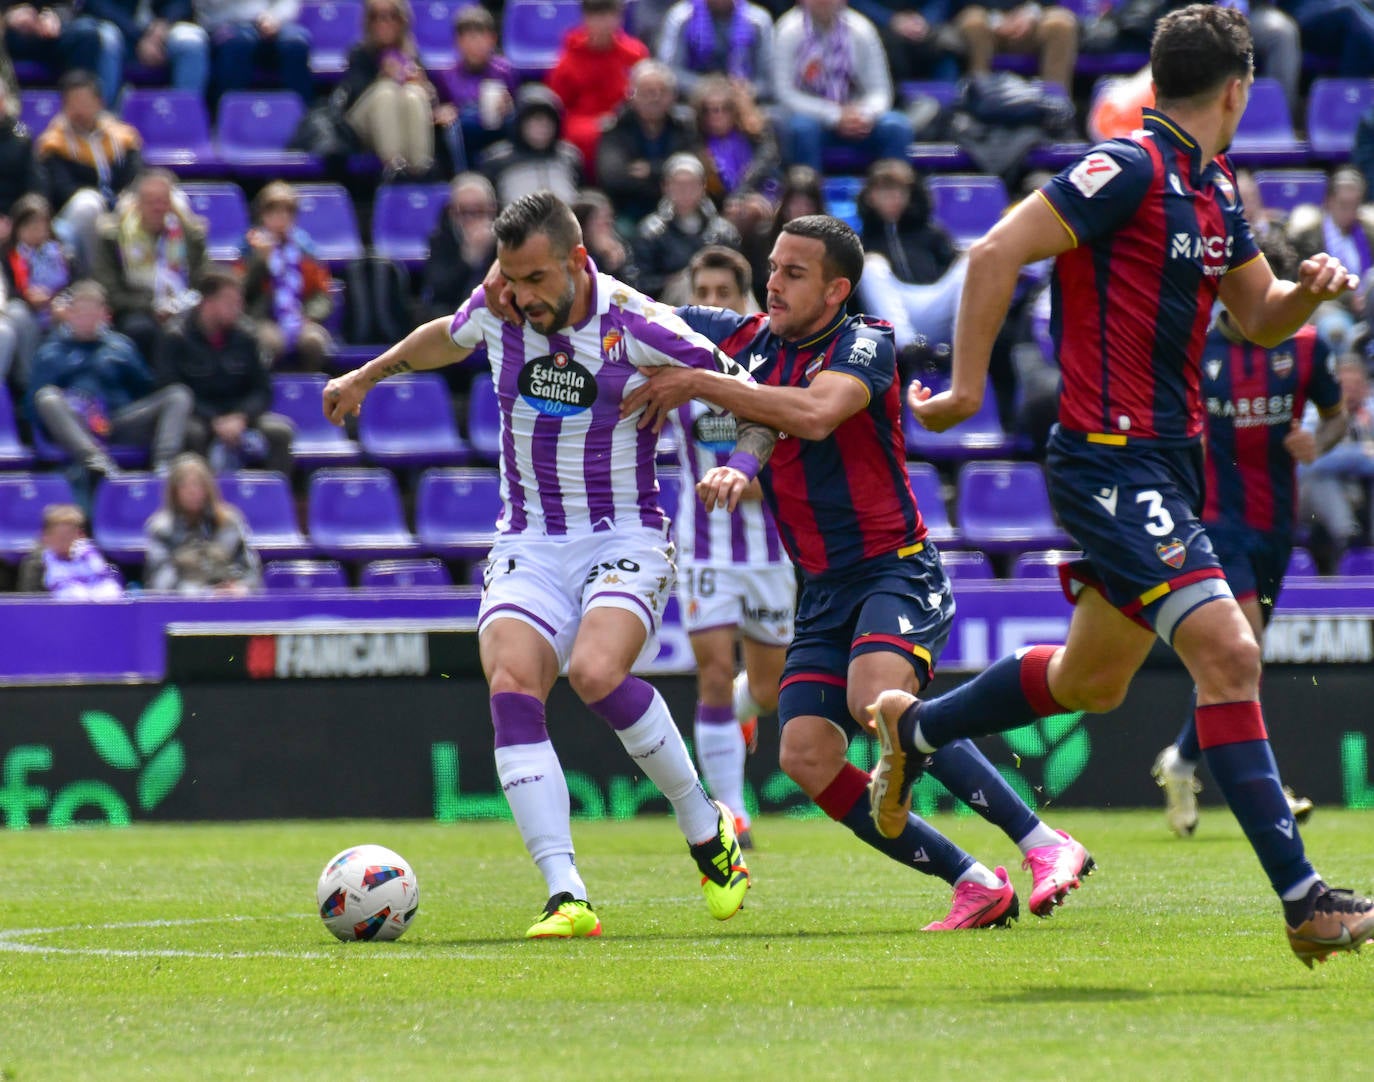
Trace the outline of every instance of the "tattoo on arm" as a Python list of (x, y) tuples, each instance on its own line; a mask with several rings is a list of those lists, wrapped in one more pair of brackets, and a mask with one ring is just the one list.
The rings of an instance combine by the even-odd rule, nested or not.
[(383, 379), (391, 376), (413, 371), (412, 367), (408, 361), (403, 358), (401, 358), (383, 367), (380, 372), (373, 380), (374, 383), (379, 382)]
[(768, 426), (752, 421), (737, 419), (736, 451), (749, 453), (756, 457), (761, 467), (768, 462), (777, 440), (777, 433)]

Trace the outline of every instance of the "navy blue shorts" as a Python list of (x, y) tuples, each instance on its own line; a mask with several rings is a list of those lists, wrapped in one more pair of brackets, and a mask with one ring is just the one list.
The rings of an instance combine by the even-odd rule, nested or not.
[(822, 716), (852, 735), (862, 731), (847, 707), (847, 676), (851, 659), (875, 651), (895, 652), (910, 660), (922, 688), (929, 682), (949, 635), (956, 606), (950, 583), (933, 545), (928, 541), (914, 554), (869, 560), (847, 573), (802, 581), (794, 636), (787, 650), (778, 709), (781, 724), (797, 716)]
[(1269, 532), (1217, 523), (1208, 523), (1207, 531), (1234, 595), (1239, 600), (1257, 599), (1267, 625), (1282, 585), (1292, 553), (1292, 535), (1286, 532)]
[(1123, 613), (1171, 643), (1178, 622), (1203, 603), (1230, 595), (1221, 563), (1199, 516), (1204, 490), (1203, 453), (1200, 445), (1177, 448), (1146, 447), (1136, 443), (1120, 446), (1090, 441), (1089, 437), (1056, 427), (1048, 446), (1047, 469), (1051, 504), (1062, 525), (1084, 551), (1084, 559), (1061, 566), (1061, 577), (1071, 602), (1085, 586), (1094, 588)]

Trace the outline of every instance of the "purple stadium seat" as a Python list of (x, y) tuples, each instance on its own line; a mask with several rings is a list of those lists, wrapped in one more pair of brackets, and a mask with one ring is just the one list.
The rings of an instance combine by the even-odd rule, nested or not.
[(937, 545), (957, 540), (957, 532), (950, 522), (941, 489), (941, 481), (935, 466), (925, 462), (908, 462), (906, 468), (913, 492), (930, 537)]
[(372, 561), (365, 565), (360, 576), (360, 585), (367, 587), (427, 587), (452, 585), (452, 579), (447, 569), (441, 561), (433, 557), (427, 558), (393, 559)]
[(958, 481), (957, 517), (965, 542), (993, 552), (1019, 551), (1036, 548), (1065, 547), (1070, 540), (1054, 521), (1042, 468), (1036, 463), (989, 462), (967, 464), (961, 468)]
[(1023, 438), (1007, 434), (1001, 427), (993, 394), (985, 394), (983, 404), (975, 415), (954, 428), (938, 433), (927, 430), (917, 423), (909, 410), (903, 409), (903, 427), (908, 455), (915, 458), (935, 460), (963, 460), (973, 458), (995, 458), (1022, 452), (1029, 446)]
[(264, 587), (269, 590), (299, 590), (321, 588), (346, 588), (349, 584), (341, 564), (333, 560), (300, 559), (296, 560), (277, 560), (266, 563), (264, 567)]
[(1313, 81), (1309, 92), (1307, 117), (1308, 133), (1313, 157), (1340, 162), (1348, 160), (1353, 148), (1354, 136), (1359, 120), (1374, 104), (1374, 79), (1319, 78)]
[(20, 118), (35, 141), (48, 126), (61, 107), (61, 96), (59, 91), (26, 89), (21, 93), (20, 108)]
[(1311, 554), (1307, 549), (1300, 547), (1294, 547), (1291, 553), (1286, 575), (1290, 577), (1314, 577), (1320, 573)]
[(501, 511), (500, 480), (494, 469), (429, 469), (421, 476), (416, 493), (416, 528), (421, 543), (426, 551), (448, 558), (483, 559), (493, 543), (496, 523)]
[(1300, 204), (1310, 203), (1320, 206), (1324, 200), (1327, 181), (1326, 174), (1320, 170), (1294, 169), (1290, 170), (1266, 170), (1255, 173), (1255, 180), (1265, 207), (1287, 213)]
[(940, 554), (942, 564), (951, 580), (992, 579), (996, 577), (992, 564), (987, 555), (981, 551), (967, 551), (963, 550), (947, 551), (942, 550)]
[(949, 231), (958, 247), (966, 247), (985, 233), (998, 221), (1007, 205), (1008, 199), (1005, 187), (1000, 178), (986, 175), (963, 174), (927, 178), (927, 184), (931, 194), (934, 218)]
[(482, 462), (491, 464), (497, 462), (500, 452), (500, 415), (498, 399), (490, 372), (480, 372), (473, 379), (469, 393), (468, 438), (475, 458)]
[(830, 176), (822, 180), (822, 192), (825, 211), (832, 216), (844, 221), (857, 231), (861, 228), (857, 201), (865, 179), (860, 176)]
[(446, 383), (439, 375), (424, 373), (383, 381), (371, 391), (358, 422), (359, 439), (366, 457), (375, 463), (392, 467), (461, 465), (470, 459), (470, 450), (458, 432)]
[(73, 493), (65, 477), (59, 473), (34, 474), (14, 473), (0, 475), (0, 560), (13, 563), (34, 547), (41, 530), (43, 509), (51, 503), (73, 503)]
[(8, 388), (0, 382), (0, 469), (26, 468), (33, 463), (34, 454), (20, 441), (12, 401)]
[(218, 173), (224, 165), (211, 141), (208, 113), (203, 99), (193, 92), (168, 89), (127, 89), (123, 95), (121, 111), (123, 119), (139, 131), (143, 139), (143, 159), (147, 164), (172, 168), (180, 175), (205, 175)]
[(217, 131), (220, 155), (236, 174), (293, 178), (316, 177), (322, 174), (323, 166), (319, 159), (303, 151), (286, 149), (306, 109), (300, 98), (293, 91), (232, 91), (224, 94), (219, 103)]
[(1374, 577), (1374, 549), (1368, 548), (1357, 548), (1346, 551), (1341, 558), (1338, 570), (1338, 574), (1344, 577)]
[(1308, 144), (1295, 135), (1285, 97), (1279, 84), (1271, 78), (1257, 78), (1254, 82), (1246, 111), (1241, 120), (1229, 156), (1238, 164), (1246, 166), (1275, 165), (1301, 165), (1308, 160)]
[(291, 453), (296, 463), (306, 468), (328, 464), (354, 463), (361, 459), (361, 450), (355, 441), (347, 437), (343, 430), (329, 423), (322, 412), (322, 394), (326, 380), (323, 376), (307, 374), (280, 374), (273, 377), (273, 410), (291, 420), (295, 427)]
[(582, 20), (580, 0), (507, 0), (503, 10), (501, 40), (505, 56), (522, 75), (541, 77), (553, 67), (561, 50), (563, 39), (567, 32), (580, 24)]
[(97, 486), (92, 513), (92, 535), (98, 546), (111, 561), (125, 565), (141, 563), (146, 549), (144, 526), (147, 520), (163, 504), (164, 482), (148, 472), (133, 472), (106, 479)]
[(1069, 550), (1048, 550), (1022, 553), (1015, 560), (1012, 571), (1012, 578), (1058, 578), (1058, 569), (1061, 564), (1081, 557), (1081, 552)]
[(413, 267), (421, 266), (428, 258), (428, 241), (447, 202), (448, 185), (434, 185), (384, 185), (378, 189), (372, 220), (372, 243), (376, 254)]
[(238, 258), (245, 235), (249, 227), (249, 212), (244, 192), (238, 184), (226, 182), (192, 182), (182, 186), (194, 213), (207, 222), (207, 246), (209, 259), (216, 262), (233, 262)]
[(415, 538), (406, 527), (399, 490), (394, 475), (383, 469), (357, 468), (319, 469), (311, 476), (309, 488), (309, 534), (318, 551), (333, 558), (364, 560), (413, 555), (419, 550)]
[(353, 204), (348, 193), (341, 185), (334, 183), (300, 185), (296, 187), (298, 202), (298, 226), (311, 237), (317, 257), (324, 262), (338, 264), (359, 258), (364, 254)]
[(361, 0), (325, 0), (317, 3), (309, 2), (303, 3), (297, 17), (300, 25), (311, 34), (311, 46), (309, 60), (312, 73), (331, 81), (337, 80), (347, 67), (347, 57), (350, 50), (362, 37), (364, 6)]
[(300, 532), (292, 492), (288, 479), (279, 473), (265, 470), (241, 470), (218, 478), (223, 498), (241, 511), (251, 531), (250, 544), (265, 559), (274, 558), (293, 559), (311, 556), (315, 549)]
[(424, 66), (431, 70), (447, 67), (455, 61), (453, 18), (457, 11), (476, 2), (476, 0), (419, 0), (413, 4), (413, 30), (416, 43)]

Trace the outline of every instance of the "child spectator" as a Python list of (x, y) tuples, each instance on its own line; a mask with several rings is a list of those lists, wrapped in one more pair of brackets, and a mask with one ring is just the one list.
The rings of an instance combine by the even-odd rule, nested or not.
[(529, 83), (518, 92), (515, 128), (512, 138), (495, 144), (482, 156), (481, 169), (494, 186), (500, 205), (506, 205), (520, 197), (542, 189), (550, 190), (565, 202), (572, 202), (581, 183), (584, 164), (580, 153), (573, 144), (561, 138), (563, 127), (562, 103), (550, 89), (538, 83)]
[(460, 8), (454, 18), (456, 60), (452, 66), (435, 73), (436, 88), (443, 103), (435, 112), (436, 122), (443, 128), (458, 123), (461, 133), (461, 144), (471, 162), (493, 143), (500, 139), (514, 113), (519, 81), (516, 71), (507, 59), (498, 53), (498, 33), (495, 20), (489, 10), (477, 5)]
[(143, 581), (147, 589), (193, 595), (244, 595), (261, 587), (262, 578), (260, 560), (249, 544), (247, 528), (239, 511), (222, 499), (214, 477), (203, 457), (189, 452), (176, 457), (166, 478), (163, 507), (149, 518), (144, 530), (147, 543)]
[(60, 600), (112, 600), (123, 596), (123, 584), (118, 572), (86, 535), (84, 514), (78, 506), (70, 504), (52, 504), (44, 508), (39, 543), (23, 559), (18, 567), (16, 589), (19, 593), (45, 593)]
[(52, 234), (50, 206), (41, 195), (31, 194), (20, 198), (12, 209), (12, 231), (9, 243), (0, 248), (3, 253), (3, 271), (8, 299), (5, 310), (15, 336), (14, 369), (17, 387), (26, 388), (31, 362), (42, 336), (52, 325), (52, 302), (71, 281), (71, 270), (67, 254)]

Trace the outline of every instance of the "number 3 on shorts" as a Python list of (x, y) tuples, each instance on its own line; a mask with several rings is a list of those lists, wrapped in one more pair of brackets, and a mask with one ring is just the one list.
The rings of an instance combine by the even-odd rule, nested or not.
[(1163, 506), (1163, 498), (1157, 490), (1146, 490), (1137, 494), (1136, 503), (1147, 503), (1146, 515), (1148, 520), (1143, 528), (1153, 537), (1167, 537), (1174, 532), (1175, 524), (1170, 512)]

